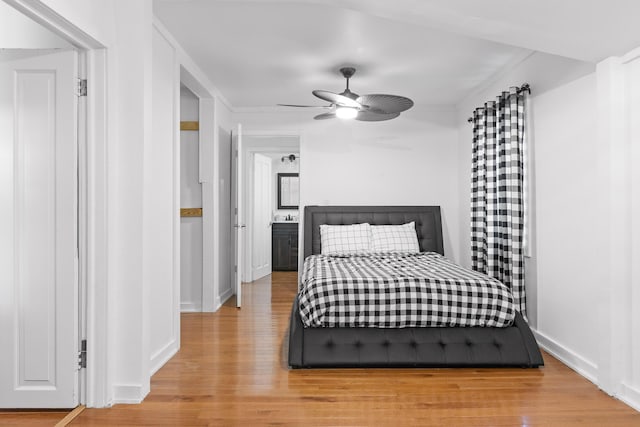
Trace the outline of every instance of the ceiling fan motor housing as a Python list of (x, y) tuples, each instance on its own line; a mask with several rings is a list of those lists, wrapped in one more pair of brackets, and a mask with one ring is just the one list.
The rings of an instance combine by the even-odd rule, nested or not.
[(342, 67), (344, 68), (340, 68), (339, 72), (340, 71), (344, 78), (349, 79), (355, 74), (356, 69), (353, 67)]

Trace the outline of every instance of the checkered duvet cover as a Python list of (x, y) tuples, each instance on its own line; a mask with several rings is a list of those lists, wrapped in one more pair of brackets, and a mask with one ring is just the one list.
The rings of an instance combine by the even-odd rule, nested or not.
[(304, 261), (302, 280), (298, 295), (301, 319), (305, 327), (366, 327), (389, 328), (422, 327), (506, 327), (512, 325), (516, 311), (510, 290), (499, 281), (483, 274), (459, 266), (438, 253), (427, 252), (416, 254), (374, 254), (347, 256), (311, 255)]

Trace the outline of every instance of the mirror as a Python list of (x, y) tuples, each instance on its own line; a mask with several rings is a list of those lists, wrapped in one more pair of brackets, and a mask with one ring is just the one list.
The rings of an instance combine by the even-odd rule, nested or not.
[(277, 173), (278, 199), (278, 209), (298, 209), (299, 201), (299, 178), (298, 173)]

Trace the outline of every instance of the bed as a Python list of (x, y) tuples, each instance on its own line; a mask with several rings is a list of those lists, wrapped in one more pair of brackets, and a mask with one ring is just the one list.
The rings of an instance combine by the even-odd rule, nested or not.
[[(300, 305), (301, 291), (294, 300), (290, 319), (288, 364), (293, 368), (368, 367), (538, 367), (543, 365), (543, 359), (531, 330), (520, 313), (513, 311), (507, 327), (474, 327), (448, 326), (436, 323), (438, 327), (411, 326), (410, 322), (397, 327), (393, 324), (363, 327), (345, 326), (340, 322), (324, 322), (334, 327), (321, 327), (306, 326), (301, 315)], [(321, 253), (320, 225), (324, 224), (333, 225), (345, 225), (367, 223), (374, 225), (398, 225), (414, 222), (420, 251), (430, 253), (415, 255), (426, 258), (425, 262), (438, 261), (444, 256), (440, 208), (435, 206), (306, 206), (304, 218), (304, 258)], [(305, 323), (310, 324), (311, 314), (303, 310)]]

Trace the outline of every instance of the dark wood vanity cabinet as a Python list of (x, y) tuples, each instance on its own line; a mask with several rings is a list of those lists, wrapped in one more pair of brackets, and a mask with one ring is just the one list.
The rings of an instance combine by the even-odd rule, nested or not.
[(272, 223), (272, 271), (296, 271), (298, 268), (298, 223)]

